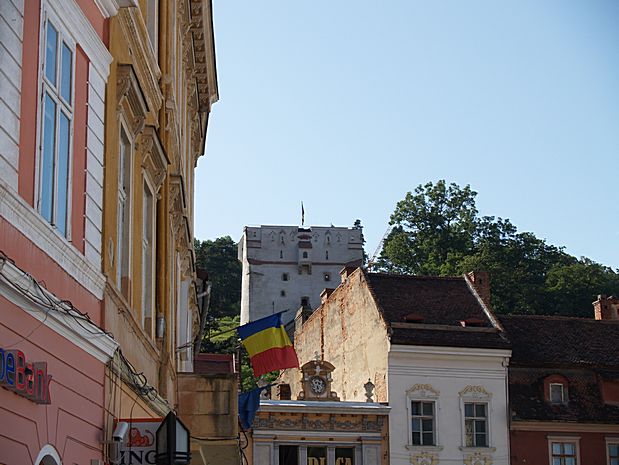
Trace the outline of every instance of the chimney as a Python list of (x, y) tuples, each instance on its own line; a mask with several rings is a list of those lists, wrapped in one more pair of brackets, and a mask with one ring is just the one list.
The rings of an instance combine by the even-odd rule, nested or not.
[(612, 296), (608, 297), (602, 294), (603, 295), (598, 295), (597, 301), (593, 302), (595, 319), (598, 320), (619, 320), (619, 298)]
[(321, 304), (323, 304), (330, 296), (333, 293), (335, 289), (333, 288), (326, 288), (321, 292), (320, 296), (321, 300)]
[(477, 292), (486, 305), (490, 305), (491, 301), (490, 284), (489, 273), (482, 271), (473, 271), (466, 274)]
[(345, 266), (340, 270), (341, 282), (345, 282), (348, 277), (351, 274), (359, 267), (355, 266)]

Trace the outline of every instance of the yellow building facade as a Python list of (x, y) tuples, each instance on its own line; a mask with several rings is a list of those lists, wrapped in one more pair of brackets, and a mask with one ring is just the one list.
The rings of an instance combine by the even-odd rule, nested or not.
[(117, 15), (109, 19), (109, 50), (113, 58), (106, 92), (105, 113), (104, 194), (102, 248), (103, 271), (107, 279), (104, 300), (105, 326), (119, 343), (122, 352), (109, 370), (106, 387), (109, 423), (119, 419), (160, 417), (178, 406), (178, 373), (192, 371), (194, 343), (199, 330), (199, 310), (193, 244), (193, 213), (194, 171), (198, 157), (203, 154), (208, 120), (212, 105), (218, 100), (211, 0), (137, 0), (133, 6), (120, 8)]

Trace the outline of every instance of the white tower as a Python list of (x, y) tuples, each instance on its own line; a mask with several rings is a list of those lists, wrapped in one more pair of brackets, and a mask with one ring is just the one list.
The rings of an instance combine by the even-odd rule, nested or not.
[(265, 226), (245, 228), (238, 247), (238, 256), (242, 266), (241, 325), (277, 312), (287, 310), (282, 319), (286, 324), (294, 319), (296, 310), (303, 306), (315, 309), (320, 305), (320, 293), (326, 288), (336, 288), (340, 281), (339, 272), (345, 266), (361, 266), (363, 261), (363, 237), (361, 228), (329, 227)]

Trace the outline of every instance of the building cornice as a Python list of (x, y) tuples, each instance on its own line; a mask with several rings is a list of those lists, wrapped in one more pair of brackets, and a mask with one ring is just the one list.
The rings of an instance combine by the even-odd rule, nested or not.
[(275, 412), (296, 413), (351, 414), (378, 415), (388, 415), (392, 407), (376, 403), (354, 402), (306, 401), (266, 401), (264, 400), (260, 402), (260, 412)]
[(615, 434), (619, 433), (619, 424), (607, 424), (585, 423), (556, 422), (548, 421), (524, 421), (512, 420), (510, 427), (510, 430), (515, 431), (532, 431), (536, 432), (573, 433), (589, 432), (604, 433), (610, 433)]
[(2, 182), (0, 180), (0, 214), (5, 220), (45, 253), (97, 299), (102, 300), (105, 284), (105, 276), (97, 269), (65, 239), (60, 236), (34, 209)]
[(115, 16), (120, 8), (127, 7), (138, 7), (137, 0), (94, 0), (95, 3), (104, 17), (109, 18)]
[(507, 357), (511, 357), (512, 350), (498, 349), (468, 348), (460, 347), (428, 346), (402, 345), (392, 344), (390, 348), (390, 353), (413, 354), (439, 355), (446, 356), (462, 356), (503, 358)]
[[(119, 344), (113, 338), (89, 320), (69, 307), (59, 298), (43, 288), (33, 285), (33, 278), (8, 260), (4, 260), (0, 265), (1, 276), (0, 281), (0, 290), (3, 296), (21, 308), (44, 325), (103, 363), (107, 363), (112, 359)], [(37, 304), (23, 293), (18, 291), (16, 286), (38, 299), (55, 303), (54, 310)]]

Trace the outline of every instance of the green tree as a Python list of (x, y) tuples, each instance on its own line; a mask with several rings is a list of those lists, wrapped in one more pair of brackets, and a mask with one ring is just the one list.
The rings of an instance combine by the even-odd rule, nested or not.
[(549, 306), (557, 310), (557, 313), (570, 316), (591, 317), (592, 302), (596, 300), (599, 294), (615, 295), (619, 294), (619, 274), (610, 268), (583, 257), (568, 264), (558, 265), (550, 269), (546, 279), (546, 290)]
[(475, 202), (476, 193), (468, 185), (462, 188), (452, 183), (448, 187), (443, 179), (434, 184), (430, 183), (419, 186), (398, 203), (391, 217), (392, 230), (385, 241), (379, 264), (383, 271), (424, 275), (448, 275), (459, 274), (473, 270), (490, 272), (492, 292), (492, 307), (499, 313), (554, 314), (592, 316), (591, 303), (598, 293), (619, 294), (619, 275), (611, 269), (585, 258), (578, 260), (559, 247), (547, 243), (530, 232), (519, 232), (509, 220), (490, 216), (479, 217)]
[(240, 314), (241, 278), (241, 264), (237, 257), (237, 245), (228, 235), (212, 240), (201, 241), (196, 239), (194, 243), (196, 254), (196, 266), (207, 271), (212, 285), (209, 314), (214, 318), (219, 318), (224, 316), (233, 317)]
[(472, 191), (468, 185), (462, 188), (453, 183), (447, 186), (444, 180), (440, 180), (436, 184), (430, 183), (418, 186), (413, 193), (408, 192), (403, 200), (398, 203), (389, 223), (394, 227), (385, 241), (381, 257), (380, 266), (390, 270), (412, 274), (435, 275), (445, 274), (449, 265), (454, 259), (471, 253), (476, 225), (477, 210), (475, 206), (476, 192)]

